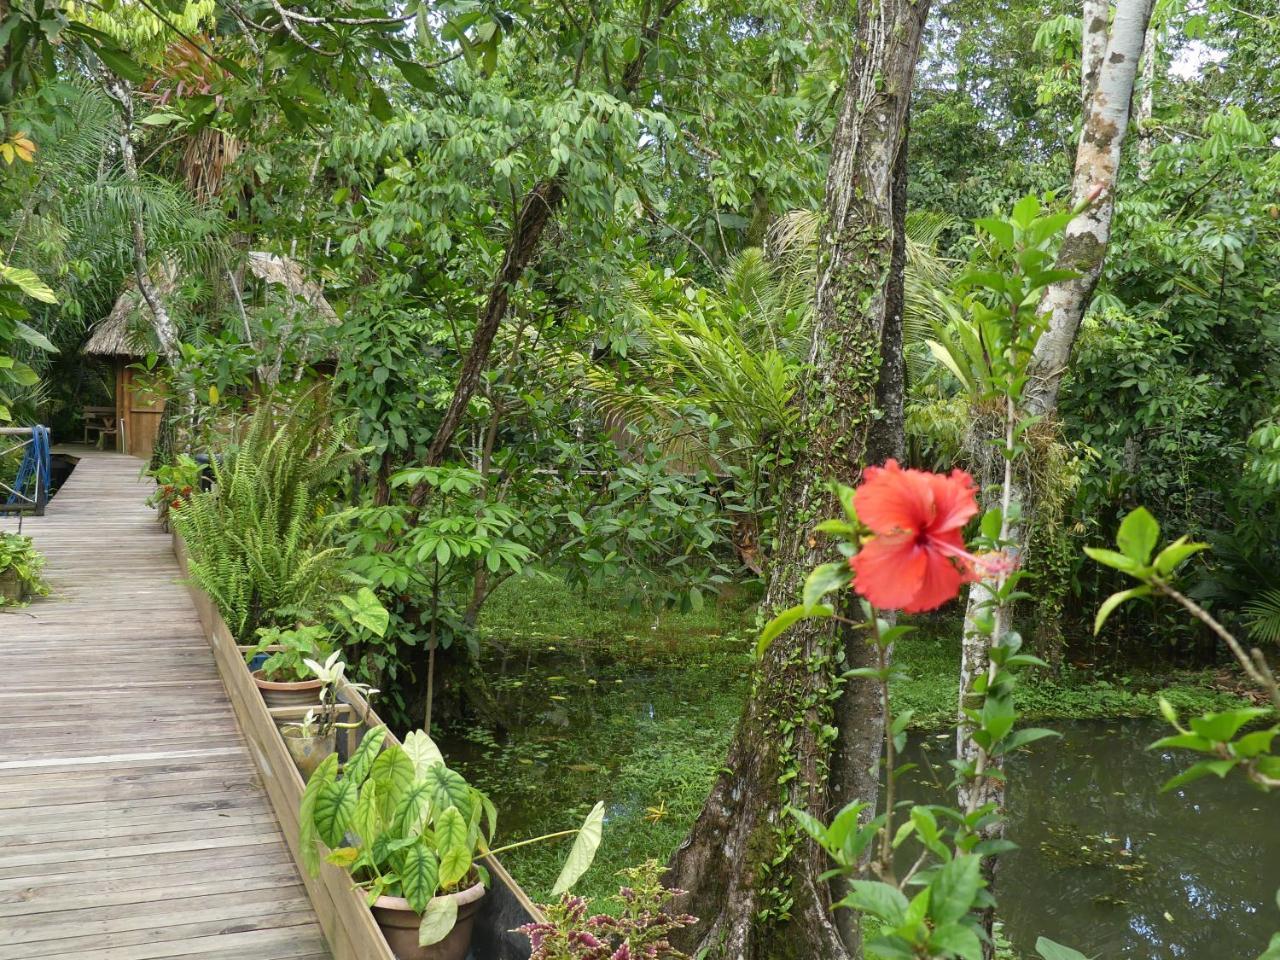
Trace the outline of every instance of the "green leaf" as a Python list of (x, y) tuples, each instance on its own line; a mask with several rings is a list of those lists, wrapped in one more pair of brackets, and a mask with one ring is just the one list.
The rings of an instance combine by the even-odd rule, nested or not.
[(876, 881), (854, 880), (849, 883), (849, 891), (840, 904), (860, 912), (872, 914), (892, 926), (896, 926), (902, 922), (909, 905), (906, 897), (894, 886)]
[(50, 304), (57, 304), (57, 298), (53, 292), (34, 272), (0, 263), (0, 279), (17, 287), (25, 295), (42, 302)]
[(142, 68), (120, 49), (106, 46), (99, 46), (95, 51), (99, 57), (116, 76), (135, 84), (140, 84), (146, 81), (147, 77)]
[(358, 747), (344, 767), (344, 777), (358, 784), (362, 783), (367, 777), (374, 761), (387, 735), (387, 730), (383, 725), (367, 731), (364, 735)]
[(973, 930), (958, 923), (940, 924), (929, 938), (928, 945), (933, 955), (949, 954), (967, 960), (982, 960), (982, 942)]
[(762, 632), (756, 646), (756, 658), (762, 657), (770, 645), (775, 639), (798, 621), (812, 617), (831, 617), (835, 611), (828, 605), (818, 605), (811, 609), (807, 609), (803, 606), (796, 606), (783, 611), (773, 618), (766, 626)]
[(556, 897), (569, 890), (591, 865), (602, 839), (605, 808), (603, 802), (597, 802), (587, 816), (579, 830), (570, 851), (551, 891), (552, 896)]
[(419, 929), (419, 946), (429, 946), (443, 940), (452, 930), (456, 923), (458, 909), (456, 899), (452, 896), (436, 897), (429, 902), (423, 914)]
[(1147, 596), (1151, 594), (1151, 588), (1146, 585), (1142, 585), (1112, 594), (1100, 606), (1095, 618), (1094, 630), (1095, 636), (1099, 633), (1112, 612), (1123, 603), (1131, 599)]
[(1024, 728), (1013, 732), (999, 744), (999, 753), (1003, 755), (1042, 739), (1061, 736), (1058, 732), (1047, 728)]
[(403, 894), (412, 909), (418, 913), (424, 913), (428, 904), (435, 894), (439, 873), (439, 866), (435, 856), (421, 841), (405, 848), (399, 875)]
[(1269, 714), (1269, 710), (1262, 708), (1241, 708), (1189, 718), (1189, 726), (1193, 732), (1209, 740), (1228, 742), (1242, 726), (1259, 717)]
[(1069, 947), (1062, 945), (1042, 936), (1037, 939), (1035, 946), (1036, 951), (1043, 960), (1091, 960), (1087, 956)]
[(1258, 960), (1280, 960), (1280, 933), (1274, 933), (1267, 948), (1262, 955), (1259, 956)]
[(403, 749), (399, 745), (391, 744), (377, 757), (372, 766), (370, 779), (378, 785), (380, 797), (389, 805), (395, 805), (414, 783), (416, 775), (413, 763)]
[(980, 871), (981, 862), (979, 857), (971, 855), (960, 855), (941, 867), (931, 884), (933, 892), (930, 907), (931, 916), (940, 925), (957, 922), (969, 913), (983, 883)]
[(434, 765), (444, 763), (443, 754), (427, 733), (420, 730), (415, 730), (406, 735), (402, 744), (404, 750), (413, 763), (417, 777), (424, 777), (428, 768)]
[(317, 846), (318, 839), (314, 817), (315, 806), (320, 791), (333, 782), (337, 774), (338, 760), (336, 753), (331, 753), (322, 761), (307, 782), (300, 802), (299, 813), (299, 839), (300, 855), (307, 870), (313, 876), (318, 874), (320, 862)]
[(402, 837), (412, 836), (420, 832), (431, 811), (431, 785), (421, 780), (412, 784), (400, 798), (395, 808), (394, 821), (395, 832)]
[(324, 784), (317, 794), (314, 807), (314, 822), (320, 837), (328, 847), (333, 848), (341, 845), (345, 833), (352, 825), (358, 796), (354, 781), (344, 778)]
[(469, 871), (472, 860), (472, 849), (468, 841), (468, 833), (467, 824), (462, 815), (455, 807), (449, 807), (440, 812), (434, 820), (435, 843), (439, 856), (439, 882), (442, 887), (448, 887), (459, 881)]
[(1186, 542), (1187, 538), (1183, 536), (1176, 541), (1163, 548), (1156, 557), (1154, 563), (1157, 573), (1164, 577), (1172, 573), (1189, 557), (1199, 552), (1209, 548), (1209, 544), (1198, 542)]
[(802, 605), (807, 614), (812, 613), (822, 598), (828, 593), (848, 586), (851, 581), (851, 571), (847, 562), (833, 562), (819, 565), (813, 569), (806, 579), (803, 590)]
[(364, 846), (371, 847), (379, 833), (380, 820), (378, 802), (378, 790), (376, 782), (368, 781), (360, 788), (354, 811), (351, 827), (360, 838)]
[(424, 778), (431, 787), (432, 793), (432, 805), (437, 810), (443, 810), (450, 807), (458, 809), (465, 819), (470, 819), (472, 805), (470, 788), (463, 777), (442, 764), (437, 764), (429, 767)]
[(1116, 538), (1117, 544), (1123, 554), (1140, 565), (1146, 565), (1159, 538), (1159, 524), (1145, 507), (1138, 507), (1127, 515), (1121, 523)]

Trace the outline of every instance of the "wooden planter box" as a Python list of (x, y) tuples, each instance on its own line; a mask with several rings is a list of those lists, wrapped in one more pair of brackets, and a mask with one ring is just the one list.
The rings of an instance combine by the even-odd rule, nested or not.
[[(242, 655), (246, 647), (239, 647), (209, 596), (189, 581), (188, 586), (242, 734), (246, 739), (279, 824), (335, 960), (396, 960), (366, 903), (364, 893), (354, 886), (349, 872), (322, 861), (319, 876), (311, 876), (301, 862), (298, 834), (298, 811), (305, 784), (277, 728), (277, 718), (264, 704)], [(490, 872), (492, 882), (476, 921), (471, 953), (476, 960), (527, 960), (531, 952), (524, 935), (511, 932), (521, 924), (544, 919), (540, 911), (494, 857), (481, 860)], [(367, 702), (348, 686), (339, 692), (363, 724), (361, 729), (349, 731), (348, 749), (354, 748), (364, 731), (384, 724)], [(187, 574), (187, 549), (180, 535), (172, 533), (173, 549), (185, 578)], [(282, 711), (302, 714), (294, 707)], [(390, 732), (388, 740), (399, 742)]]

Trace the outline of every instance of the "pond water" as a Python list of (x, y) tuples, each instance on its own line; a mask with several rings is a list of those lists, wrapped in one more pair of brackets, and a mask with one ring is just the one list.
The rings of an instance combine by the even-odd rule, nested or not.
[[(1113, 723), (1081, 722), (1051, 724), (1064, 736), (1038, 743), (1011, 765), (1009, 786), (1010, 836), (1021, 848), (1003, 859), (998, 879), (999, 910), (1014, 947), (1031, 955), (1037, 936), (1043, 935), (1097, 957), (1130, 960), (1233, 960), (1257, 957), (1280, 922), (1275, 893), (1280, 886), (1280, 799), (1259, 792), (1242, 778), (1200, 781), (1163, 795), (1158, 786), (1190, 764), (1185, 756), (1145, 749), (1166, 731), (1151, 720)], [(918, 740), (910, 749), (921, 766), (945, 769), (945, 753), (954, 741), (951, 736)], [(933, 792), (916, 786), (917, 798)]]
[[(1012, 763), (1009, 773), (1010, 836), (1021, 848), (1003, 858), (997, 888), (1005, 932), (1019, 954), (1030, 958), (1040, 934), (1107, 960), (1253, 960), (1280, 926), (1280, 799), (1257, 791), (1240, 778), (1202, 780), (1168, 794), (1157, 793), (1160, 785), (1188, 764), (1187, 757), (1145, 749), (1165, 729), (1152, 721), (1050, 723), (1063, 737), (1039, 742)], [(615, 869), (651, 856), (666, 857), (699, 807), (732, 730), (743, 689), (742, 677), (718, 655), (703, 663), (620, 667), (612, 659), (556, 653), (491, 662), (498, 697), (508, 715), (505, 734), (477, 728), (445, 734), (446, 755), (499, 803), (508, 840), (566, 826), (597, 799), (606, 799), (609, 815), (593, 893), (612, 888)], [(952, 735), (914, 737), (908, 751), (920, 766), (902, 794), (923, 803), (941, 798), (930, 780), (945, 781)], [(538, 852), (535, 846), (510, 865), (536, 898), (556, 871), (563, 851)]]

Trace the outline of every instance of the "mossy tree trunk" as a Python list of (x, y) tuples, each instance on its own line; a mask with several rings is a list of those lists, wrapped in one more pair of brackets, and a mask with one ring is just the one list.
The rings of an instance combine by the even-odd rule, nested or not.
[[(880, 709), (870, 698), (852, 698), (840, 706), (842, 672), (870, 655), (863, 638), (836, 631), (830, 621), (804, 621), (775, 642), (758, 668), (723, 771), (687, 839), (673, 857), (668, 882), (687, 891), (680, 907), (699, 917), (684, 947), (723, 960), (796, 957), (833, 960), (851, 956), (832, 915), (830, 887), (818, 877), (828, 866), (821, 851), (801, 836), (784, 810), (790, 804), (824, 817), (862, 793), (874, 802), (875, 777), (864, 777), (856, 788), (832, 769), (850, 762), (841, 744), (857, 744), (864, 770), (878, 760)], [(857, 5), (856, 39), (835, 134), (827, 183), (808, 377), (799, 400), (805, 436), (784, 490), (778, 547), (765, 600), (767, 612), (795, 605), (809, 570), (832, 555), (814, 533), (815, 523), (840, 512), (829, 481), (856, 482), (868, 454), (869, 439), (877, 418), (877, 390), (882, 342), (901, 301), (894, 295), (895, 241), (901, 226), (894, 209), (894, 174), (903, 146), (907, 108), (928, 2), (888, 1)], [(852, 595), (840, 601), (854, 608)]]

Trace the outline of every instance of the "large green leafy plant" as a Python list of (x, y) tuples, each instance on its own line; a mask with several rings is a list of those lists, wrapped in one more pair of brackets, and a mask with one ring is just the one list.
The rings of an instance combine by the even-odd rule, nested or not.
[(278, 611), (287, 610), (291, 620), (319, 611), (343, 575), (339, 551), (327, 541), (321, 518), (328, 508), (328, 486), (347, 459), (345, 424), (330, 425), (314, 398), (304, 398), (292, 410), (280, 411), (267, 401), (259, 405), (239, 445), (221, 458), (213, 458), (214, 488), (197, 494), (173, 518), (175, 529), (183, 536), (190, 552), (189, 572), (193, 581), (210, 595), (235, 636), (248, 639)]
[(565, 892), (589, 867), (600, 842), (604, 810), (598, 803), (580, 828), (497, 848), (489, 847), (497, 828), (497, 811), (488, 797), (446, 766), (438, 748), (423, 731), (413, 731), (402, 744), (388, 743), (385, 726), (368, 731), (347, 763), (340, 766), (336, 754), (326, 758), (309, 780), (300, 804), (299, 835), (305, 865), (314, 875), (320, 868), (320, 844), (329, 849), (325, 861), (349, 870), (358, 886), (367, 891), (370, 905), (381, 895), (403, 897), (421, 917), (419, 944), (437, 943), (450, 933), (457, 919), (457, 901), (448, 894), (488, 878), (481, 859), (510, 847), (573, 834), (576, 838), (555, 886), (555, 894)]
[[(15, 578), (20, 588), (28, 594), (43, 595), (49, 593), (49, 589), (42, 576), (45, 559), (36, 549), (31, 537), (7, 532), (0, 532), (0, 580), (7, 578)], [(10, 602), (0, 593), (0, 607)]]

